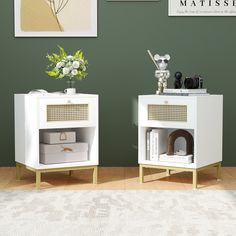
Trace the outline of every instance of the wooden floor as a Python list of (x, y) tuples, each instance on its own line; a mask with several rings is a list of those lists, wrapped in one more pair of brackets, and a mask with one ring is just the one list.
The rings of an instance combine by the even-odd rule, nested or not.
[[(164, 171), (153, 169), (145, 169), (145, 183), (141, 184), (139, 183), (138, 172), (138, 167), (99, 167), (98, 174), (98, 184), (96, 185), (92, 184), (92, 172), (89, 170), (74, 171), (71, 177), (68, 172), (46, 173), (42, 175), (41, 189), (108, 189), (106, 190), (118, 189), (122, 190), (129, 189), (155, 189), (178, 190), (192, 190), (192, 174), (188, 172), (172, 172), (171, 176), (167, 177)], [(222, 167), (222, 181), (216, 181), (216, 168), (213, 167), (198, 173), (198, 189), (236, 189), (236, 167)], [(17, 189), (20, 190), (24, 190), (35, 189), (35, 174), (27, 170), (22, 170), (22, 180), (17, 181), (15, 177), (15, 168), (11, 167), (0, 167), (0, 189), (9, 190)]]

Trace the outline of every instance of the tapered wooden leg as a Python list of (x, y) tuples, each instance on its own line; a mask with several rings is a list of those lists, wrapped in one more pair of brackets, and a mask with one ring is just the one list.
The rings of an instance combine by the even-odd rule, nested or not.
[(193, 189), (197, 189), (197, 170), (193, 170)]
[(170, 169), (166, 169), (166, 176), (170, 176), (171, 172), (171, 170)]
[(222, 179), (221, 172), (221, 164), (220, 162), (217, 166), (217, 181), (220, 181)]
[(17, 162), (16, 165), (16, 180), (20, 180), (21, 178), (21, 164), (20, 166)]
[(41, 172), (40, 171), (36, 171), (36, 189), (40, 190), (38, 189), (40, 189), (41, 177)]
[(72, 171), (70, 169), (69, 174), (69, 176), (72, 176)]
[(143, 183), (144, 181), (144, 177), (143, 168), (141, 164), (139, 167), (139, 175), (140, 183)]
[(93, 172), (93, 184), (97, 184), (98, 168), (96, 167), (98, 166), (94, 167)]

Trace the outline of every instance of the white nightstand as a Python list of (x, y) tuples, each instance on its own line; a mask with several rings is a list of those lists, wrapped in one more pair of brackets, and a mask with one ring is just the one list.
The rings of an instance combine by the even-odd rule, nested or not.
[[(170, 170), (183, 171), (188, 171), (193, 173), (193, 188), (197, 187), (197, 172), (207, 167), (216, 166), (217, 168), (217, 179), (221, 178), (222, 147), (223, 105), (223, 95), (184, 96), (149, 95), (139, 95), (139, 116), (138, 159), (140, 171), (140, 182), (143, 183), (144, 179), (143, 168), (155, 168), (167, 170), (167, 174), (169, 174)], [(146, 151), (146, 131), (151, 128), (162, 128), (166, 129), (168, 134), (177, 129), (183, 129), (192, 134), (194, 141), (193, 163), (188, 164), (167, 162), (156, 160), (147, 160)], [(186, 143), (184, 142), (179, 144), (181, 149), (185, 149)]]
[[(84, 94), (69, 95), (51, 94), (15, 94), (15, 156), (17, 175), (17, 179), (20, 179), (20, 169), (23, 166), (32, 171), (36, 172), (36, 187), (40, 189), (41, 173), (63, 171), (69, 171), (70, 175), (72, 170), (89, 169), (93, 169), (93, 182), (97, 184), (97, 167), (99, 163), (98, 150), (98, 95)], [(39, 147), (40, 141), (40, 137), (43, 131), (50, 131), (59, 130), (71, 129), (75, 131), (78, 141), (88, 143), (89, 148), (88, 153), (88, 161), (65, 163), (44, 165), (40, 163), (40, 152)]]

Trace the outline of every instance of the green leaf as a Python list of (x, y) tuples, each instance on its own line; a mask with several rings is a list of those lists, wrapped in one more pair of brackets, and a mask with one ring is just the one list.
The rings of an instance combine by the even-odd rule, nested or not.
[(58, 44), (58, 47), (60, 51), (60, 58), (62, 59), (67, 56), (67, 54), (65, 50), (60, 46)]
[(58, 77), (59, 76), (59, 72), (51, 71), (46, 71), (47, 74), (52, 77)]
[(58, 62), (61, 60), (60, 55), (58, 55), (54, 53), (51, 55), (53, 56), (55, 61)]

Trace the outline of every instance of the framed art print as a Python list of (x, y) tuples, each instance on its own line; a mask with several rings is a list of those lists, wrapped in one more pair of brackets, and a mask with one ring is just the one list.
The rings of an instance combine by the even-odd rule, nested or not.
[(106, 1), (115, 2), (157, 2), (161, 0), (108, 0)]
[(15, 16), (15, 36), (18, 37), (97, 37), (97, 0), (14, 0)]
[(236, 0), (168, 0), (169, 16), (236, 16)]

